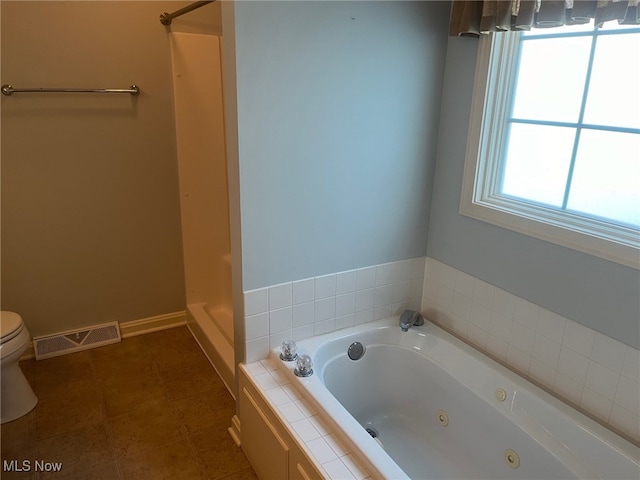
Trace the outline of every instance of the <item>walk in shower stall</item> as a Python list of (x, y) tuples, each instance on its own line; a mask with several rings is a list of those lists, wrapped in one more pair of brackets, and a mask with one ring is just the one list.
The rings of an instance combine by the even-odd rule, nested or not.
[(227, 172), (225, 148), (222, 83), (221, 38), (213, 35), (170, 32), (179, 176), (183, 248), (188, 325), (196, 338), (232, 394), (234, 390), (234, 341), (231, 278), (231, 267)]

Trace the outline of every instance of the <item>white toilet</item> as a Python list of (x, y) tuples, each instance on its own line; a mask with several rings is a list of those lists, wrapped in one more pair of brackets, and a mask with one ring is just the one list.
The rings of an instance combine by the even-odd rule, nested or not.
[(0, 311), (0, 356), (1, 364), (0, 377), (1, 381), (0, 390), (0, 409), (1, 423), (10, 422), (30, 412), (36, 405), (38, 400), (19, 366), (19, 359), (26, 350), (30, 340), (30, 335), (20, 316), (16, 313), (7, 311)]

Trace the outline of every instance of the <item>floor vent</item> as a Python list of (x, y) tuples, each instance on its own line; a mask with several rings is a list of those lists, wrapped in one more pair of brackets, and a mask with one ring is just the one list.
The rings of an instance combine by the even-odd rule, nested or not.
[(33, 342), (36, 360), (39, 360), (89, 349), (104, 345), (120, 342), (121, 338), (118, 322), (113, 322), (90, 327), (92, 328), (64, 332), (56, 335), (34, 338)]

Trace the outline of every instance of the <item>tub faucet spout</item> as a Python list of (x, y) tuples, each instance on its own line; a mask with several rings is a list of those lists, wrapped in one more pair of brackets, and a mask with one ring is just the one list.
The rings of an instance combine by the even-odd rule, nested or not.
[(419, 326), (424, 325), (424, 318), (419, 312), (411, 310), (405, 310), (402, 314), (400, 318), (399, 323), (400, 327), (403, 332), (407, 332), (411, 326)]

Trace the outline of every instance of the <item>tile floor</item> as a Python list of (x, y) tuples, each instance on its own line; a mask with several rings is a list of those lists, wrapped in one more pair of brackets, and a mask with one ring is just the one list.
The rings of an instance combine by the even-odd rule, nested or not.
[[(227, 431), (235, 411), (235, 403), (186, 327), (179, 327), (168, 330), (126, 339), (120, 343), (40, 361), (30, 360), (21, 362), (21, 366), (39, 399), (39, 403), (31, 413), (15, 421), (1, 426), (1, 479), (154, 480), (158, 479), (187, 480), (258, 480), (242, 451), (236, 446)], [(30, 461), (32, 472), (7, 472), (3, 467), (6, 460)], [(35, 460), (62, 463), (61, 472), (35, 472)]]

